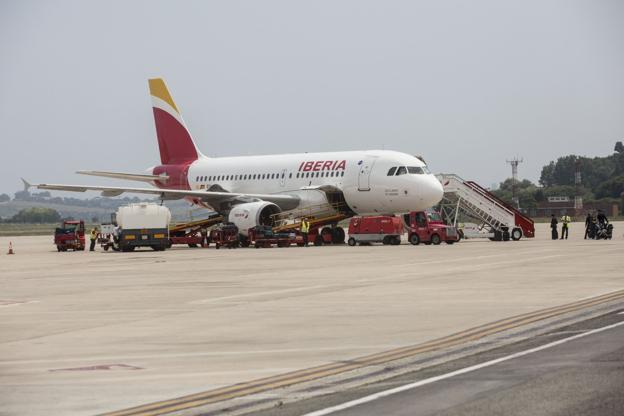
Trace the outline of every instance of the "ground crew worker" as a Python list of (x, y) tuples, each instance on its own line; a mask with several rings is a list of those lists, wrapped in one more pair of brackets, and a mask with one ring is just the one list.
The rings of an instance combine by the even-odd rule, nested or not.
[(90, 234), (90, 250), (88, 251), (94, 251), (95, 246), (97, 239), (98, 232), (97, 228), (94, 227), (91, 231)]
[(557, 226), (558, 222), (555, 216), (555, 214), (552, 214), (551, 217), (551, 226), (550, 224), (551, 230), (551, 236), (552, 240), (557, 240), (558, 238)]
[(600, 226), (602, 227), (606, 226), (609, 222), (606, 216), (602, 210), (598, 210), (597, 220)]
[(585, 232), (584, 239), (587, 239), (590, 229), (592, 222), (592, 216), (590, 212), (588, 212), (586, 217), (585, 224)]
[(308, 234), (310, 226), (309, 222), (308, 222), (307, 218), (304, 217), (301, 222), (301, 225), (300, 230), (303, 238), (304, 244), (307, 248), (308, 244)]
[(562, 231), (561, 238), (559, 239), (564, 239), (564, 235), (566, 240), (568, 237), (568, 225), (571, 221), (571, 217), (566, 214), (565, 214), (561, 217), (562, 227)]

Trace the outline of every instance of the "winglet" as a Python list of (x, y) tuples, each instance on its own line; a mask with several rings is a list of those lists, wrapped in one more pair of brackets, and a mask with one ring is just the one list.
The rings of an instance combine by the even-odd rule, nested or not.
[(23, 178), (19, 178), (22, 180), (24, 187), (24, 191), (28, 191), (33, 185), (31, 184)]

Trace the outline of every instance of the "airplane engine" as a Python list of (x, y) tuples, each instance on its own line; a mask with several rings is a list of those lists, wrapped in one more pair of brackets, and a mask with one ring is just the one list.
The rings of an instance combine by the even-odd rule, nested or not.
[(240, 234), (247, 236), (248, 232), (248, 229), (258, 225), (273, 225), (271, 215), (276, 214), (281, 212), (281, 210), (276, 204), (265, 201), (258, 201), (236, 205), (232, 208), (228, 216), (229, 222), (233, 223), (238, 227)]

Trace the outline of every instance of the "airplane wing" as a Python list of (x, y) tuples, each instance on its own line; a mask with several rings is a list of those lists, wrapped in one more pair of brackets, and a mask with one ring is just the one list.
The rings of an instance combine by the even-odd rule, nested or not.
[(85, 192), (89, 190), (101, 192), (101, 195), (108, 197), (118, 196), (124, 193), (129, 193), (148, 194), (157, 196), (161, 199), (166, 200), (189, 198), (198, 199), (216, 210), (220, 210), (224, 207), (247, 202), (253, 202), (262, 200), (274, 203), (284, 210), (294, 209), (299, 203), (300, 199), (296, 195), (281, 194), (247, 194), (224, 192), (220, 192), (197, 190), (185, 190), (152, 188), (97, 186), (69, 185), (61, 184), (31, 184), (22, 178), (26, 189), (33, 187), (40, 189), (79, 192)]
[(139, 181), (146, 182), (153, 182), (157, 180), (164, 182), (170, 178), (166, 175), (159, 175), (137, 174), (118, 172), (96, 171), (77, 171), (78, 174), (94, 176), (112, 178), (118, 179)]

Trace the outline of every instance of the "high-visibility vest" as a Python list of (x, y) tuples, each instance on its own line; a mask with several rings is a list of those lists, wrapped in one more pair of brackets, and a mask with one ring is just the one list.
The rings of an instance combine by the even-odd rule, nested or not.
[(571, 222), (571, 218), (568, 216), (566, 215), (561, 217), (561, 220), (564, 225), (568, 225), (569, 222)]
[(97, 239), (97, 232), (96, 230), (92, 230), (90, 234), (90, 239), (93, 240)]
[(301, 232), (306, 233), (309, 231), (309, 222), (306, 220), (302, 220), (301, 225)]

